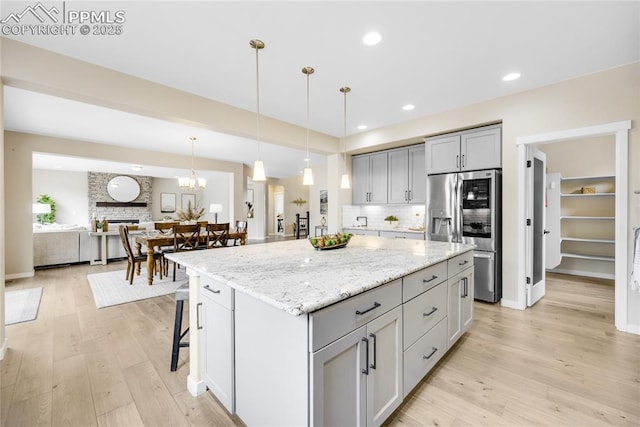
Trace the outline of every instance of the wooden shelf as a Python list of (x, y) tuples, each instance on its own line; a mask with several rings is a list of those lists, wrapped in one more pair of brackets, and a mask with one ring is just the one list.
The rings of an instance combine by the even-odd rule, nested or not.
[(612, 244), (616, 243), (614, 239), (598, 239), (588, 238), (568, 237), (561, 237), (561, 241), (581, 242), (590, 243), (597, 243)]
[(602, 176), (593, 176), (571, 177), (563, 177), (562, 176), (561, 181), (571, 182), (569, 181), (590, 181), (607, 180), (611, 180), (615, 179), (615, 175), (604, 175)]
[(579, 220), (615, 220), (615, 217), (594, 216), (561, 216), (560, 219)]
[(589, 255), (573, 253), (561, 253), (562, 258), (563, 257), (580, 259), (591, 260), (613, 262), (615, 261), (615, 257), (611, 256), (607, 256)]
[(578, 193), (569, 193), (565, 194), (561, 194), (561, 197), (614, 197), (616, 193), (588, 193), (584, 194)]

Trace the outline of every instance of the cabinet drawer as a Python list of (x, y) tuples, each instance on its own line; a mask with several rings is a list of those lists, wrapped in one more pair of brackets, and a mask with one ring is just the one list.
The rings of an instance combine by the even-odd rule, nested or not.
[(380, 230), (379, 233), (380, 237), (395, 238), (408, 239), (421, 240), (425, 240), (425, 233), (409, 232), (385, 231)]
[(441, 283), (447, 279), (447, 262), (446, 261), (431, 266), (403, 277), (403, 303), (415, 297)]
[(404, 329), (403, 340), (405, 349), (412, 345), (416, 340), (429, 330), (447, 315), (447, 287), (446, 283), (442, 283), (413, 299), (404, 305), (403, 318)]
[(202, 276), (201, 278), (200, 293), (204, 296), (224, 307), (233, 310), (234, 308), (234, 290), (230, 287), (224, 284), (217, 282), (213, 279)]
[(471, 267), (473, 264), (473, 251), (469, 251), (450, 259), (447, 261), (448, 265), (448, 277), (452, 277), (456, 275), (467, 268)]
[(311, 351), (315, 352), (319, 349), (394, 308), (401, 304), (402, 294), (402, 282), (400, 278), (394, 281), (335, 304), (310, 314)]
[(436, 363), (443, 356), (447, 350), (447, 319), (444, 318), (433, 328), (413, 345), (404, 352), (404, 397), (417, 385)]

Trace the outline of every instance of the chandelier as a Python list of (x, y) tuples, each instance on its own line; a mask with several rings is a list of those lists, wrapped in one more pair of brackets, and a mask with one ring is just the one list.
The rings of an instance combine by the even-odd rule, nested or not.
[(194, 168), (194, 142), (196, 139), (196, 137), (190, 137), (191, 145), (191, 173), (189, 177), (179, 177), (178, 180), (179, 187), (183, 189), (188, 190), (204, 189), (206, 186), (206, 178), (197, 178)]

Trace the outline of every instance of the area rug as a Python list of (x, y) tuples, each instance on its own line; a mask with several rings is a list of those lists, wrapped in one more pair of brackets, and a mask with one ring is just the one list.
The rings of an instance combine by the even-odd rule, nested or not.
[(172, 268), (170, 268), (169, 276), (165, 277), (161, 280), (155, 275), (152, 286), (147, 285), (147, 275), (143, 271), (140, 276), (135, 275), (132, 286), (125, 278), (126, 270), (121, 270), (86, 275), (93, 293), (95, 302), (98, 308), (102, 308), (174, 293), (177, 288), (188, 281), (184, 268), (178, 269), (176, 273), (176, 281), (172, 281)]
[(32, 288), (5, 292), (5, 325), (9, 325), (24, 322), (35, 320), (37, 316), (43, 290), (42, 286), (37, 288)]

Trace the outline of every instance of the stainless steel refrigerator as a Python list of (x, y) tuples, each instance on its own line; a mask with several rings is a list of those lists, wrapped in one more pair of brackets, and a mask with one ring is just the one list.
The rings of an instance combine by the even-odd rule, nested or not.
[(502, 226), (501, 201), (501, 171), (493, 169), (470, 172), (431, 175), (427, 176), (427, 230), (429, 240), (450, 242), (475, 244), (474, 259), (474, 271), (475, 299), (490, 302), (498, 302), (502, 296), (502, 258), (501, 254), (502, 246), (501, 232)]

